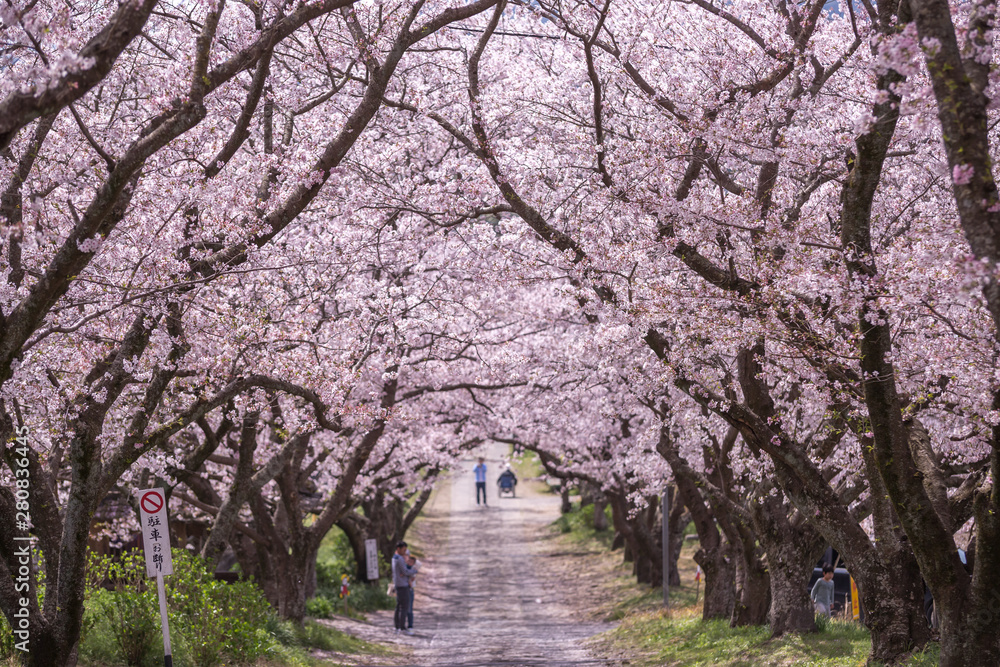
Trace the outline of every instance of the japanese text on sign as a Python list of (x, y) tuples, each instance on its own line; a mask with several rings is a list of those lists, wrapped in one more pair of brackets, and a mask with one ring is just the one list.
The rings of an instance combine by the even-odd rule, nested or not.
[(173, 573), (169, 539), (169, 526), (163, 489), (155, 488), (140, 491), (139, 498), (140, 516), (142, 524), (143, 542), (146, 561), (147, 576), (169, 575)]
[(368, 581), (374, 581), (379, 578), (378, 555), (377, 542), (374, 538), (365, 540), (366, 556), (366, 573)]

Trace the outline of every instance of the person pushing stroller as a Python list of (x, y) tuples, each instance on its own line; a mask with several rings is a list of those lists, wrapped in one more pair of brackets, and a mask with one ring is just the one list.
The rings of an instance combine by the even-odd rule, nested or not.
[(498, 495), (501, 496), (505, 493), (510, 493), (511, 497), (515, 495), (514, 487), (517, 485), (517, 478), (515, 474), (508, 464), (505, 469), (500, 475), (497, 480), (498, 490)]

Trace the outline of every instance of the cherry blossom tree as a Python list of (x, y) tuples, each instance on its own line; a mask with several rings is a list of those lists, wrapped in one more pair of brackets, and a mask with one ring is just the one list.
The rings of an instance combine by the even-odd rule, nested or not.
[[(203, 555), (212, 560), (228, 542), (285, 614), (300, 618), (320, 538), (342, 524), (356, 548), (365, 531), (397, 535), (413, 519), (401, 507), (421, 497), (464, 446), (491, 438), (535, 448), (551, 473), (601, 489), (644, 582), (660, 578), (657, 496), (671, 478), (698, 529), (711, 594), (704, 615), (755, 624), (768, 614), (774, 633), (814, 628), (803, 582), (825, 542), (838, 549), (859, 585), (877, 661), (895, 662), (931, 637), (920, 605), (925, 580), (941, 621), (942, 665), (1000, 659), (995, 632), (1000, 396), (995, 373), (1000, 300), (995, 273), (997, 194), (992, 172), (995, 4), (918, 0), (840, 2), (622, 0), (443, 3), (92, 3), (79, 12), (43, 1), (4, 9), (5, 75), (0, 92), (0, 175), (6, 281), (0, 288), (0, 427), (6, 444), (21, 426), (32, 432), (31, 512), (44, 563), (46, 601), (31, 616), (38, 665), (70, 662), (82, 612), (81, 571), (93, 515), (105, 496), (162, 479), (186, 507), (214, 523)], [(6, 447), (0, 492), (0, 608), (13, 614), (11, 450)]]
[[(941, 202), (934, 148), (922, 125), (920, 100), (910, 100), (899, 131), (907, 43), (908, 6), (889, 2), (857, 14), (853, 6), (831, 16), (820, 2), (797, 8), (762, 3), (724, 10), (704, 2), (670, 10), (670, 23), (648, 31), (649, 15), (632, 7), (536, 5), (527, 8), (542, 24), (496, 11), (455, 64), (454, 97), (428, 96), (414, 83), (410, 99), (391, 103), (456, 141), (479, 161), (477, 195), (492, 185), (499, 199), (555, 252), (590, 317), (620, 319), (644, 334), (652, 350), (671, 367), (663, 379), (738, 428), (752, 451), (767, 458), (790, 501), (842, 552), (857, 575), (872, 622), (875, 658), (893, 660), (929, 637), (919, 606), (921, 584), (911, 544), (886, 487), (890, 478), (922, 479), (905, 498), (929, 497), (953, 533), (968, 520), (971, 498), (991, 488), (984, 473), (981, 428), (992, 408), (975, 396), (989, 361), (970, 373), (950, 365), (967, 343), (980, 352), (990, 333), (983, 313), (970, 313), (966, 334), (952, 320), (970, 302), (966, 289), (947, 283), (956, 266), (929, 281), (915, 267), (921, 254), (954, 256), (957, 229), (927, 224), (923, 202)], [(900, 331), (891, 353), (906, 370), (906, 396), (873, 403), (882, 378), (902, 376), (874, 363), (865, 339), (882, 325), (883, 357), (892, 326)], [(916, 452), (906, 464), (899, 443), (892, 464), (876, 451), (886, 401), (905, 413), (894, 437)], [(920, 308), (892, 320), (868, 314), (865, 293)], [(853, 453), (868, 490), (859, 497), (855, 481), (831, 475), (837, 460)], [(855, 252), (878, 253), (886, 269), (858, 264)], [(733, 371), (701, 363), (706, 345)], [(868, 99), (844, 104), (840, 91), (861, 87)], [(958, 436), (945, 425), (954, 417), (972, 429), (972, 436)], [(663, 299), (687, 292), (694, 298), (675, 309)], [(658, 246), (681, 262), (672, 265), (651, 254)], [(753, 61), (748, 74), (737, 76), (731, 64)], [(671, 67), (690, 73), (683, 84), (670, 75)], [(560, 41), (546, 26), (553, 25), (574, 39)], [(875, 526), (871, 531), (858, 519), (868, 511)], [(725, 390), (729, 381), (739, 388), (734, 400)], [(903, 166), (884, 176), (887, 160)], [(962, 182), (972, 173), (963, 166), (956, 176)], [(902, 240), (917, 233), (921, 247)], [(845, 115), (857, 123), (830, 122)], [(642, 115), (664, 121), (653, 127)]]
[[(379, 110), (381, 97), (401, 60), (414, 45), (448, 24), (487, 9), (491, 2), (453, 7), (416, 4), (348, 11), (349, 3), (331, 2), (296, 6), (203, 4), (166, 8), (124, 6), (109, 18), (105, 5), (82, 17), (36, 2), (19, 15), (5, 14), (5, 23), (14, 26), (16, 47), (32, 55), (13, 58), (7, 96), (4, 212), (9, 232), (5, 250), (11, 268), (4, 288), (0, 344), (4, 442), (18, 425), (36, 434), (30, 458), (31, 511), (44, 560), (46, 595), (43, 608), (31, 608), (31, 661), (44, 665), (70, 662), (80, 629), (87, 536), (100, 500), (147, 454), (166, 447), (177, 432), (232, 401), (244, 413), (251, 390), (288, 388), (287, 378), (250, 374), (222, 383), (197, 381), (233, 360), (239, 346), (222, 321), (204, 322), (213, 304), (197, 301), (199, 287), (231, 272), (262, 270), (268, 260), (260, 254), (312, 201)], [(17, 607), (8, 542), (0, 576), (0, 600), (9, 619)], [(13, 537), (14, 501), (8, 492), (3, 499), (4, 540)], [(296, 63), (309, 45), (321, 67), (302, 72)], [(306, 127), (306, 114), (321, 122), (295, 143), (294, 122)], [(284, 135), (275, 143), (273, 133), (275, 111), (285, 109)], [(308, 84), (283, 88), (281, 81), (298, 76)], [(32, 132), (16, 132), (44, 113)], [(212, 349), (212, 325), (223, 350)], [(69, 470), (67, 483), (58, 481), (64, 464)], [(12, 450), (5, 449), (5, 461), (12, 471)], [(364, 68), (365, 77), (351, 77), (354, 68)], [(94, 36), (77, 49), (81, 34)], [(262, 131), (251, 137), (255, 117)], [(298, 395), (314, 391), (296, 384)], [(337, 394), (320, 389), (321, 400)], [(49, 57), (65, 53), (65, 63)]]

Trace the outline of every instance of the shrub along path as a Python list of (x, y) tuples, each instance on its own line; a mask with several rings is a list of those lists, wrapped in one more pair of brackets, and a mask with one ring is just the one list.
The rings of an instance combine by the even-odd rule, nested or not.
[(475, 460), (469, 459), (437, 490), (419, 525), (415, 549), (425, 565), (416, 583), (415, 636), (394, 638), (390, 612), (379, 612), (372, 619), (384, 626), (386, 640), (403, 643), (409, 650), (404, 663), (424, 667), (502, 667), (607, 665), (611, 664), (592, 655), (584, 646), (585, 640), (613, 625), (590, 619), (589, 603), (586, 610), (574, 608), (575, 599), (591, 574), (584, 553), (576, 557), (582, 568), (574, 572), (558, 565), (564, 558), (551, 558), (552, 530), (546, 527), (559, 517), (559, 497), (530, 488), (535, 485), (522, 481), (517, 487), (517, 498), (498, 498), (495, 482), (505, 448), (497, 447), (487, 456), (489, 507), (476, 507), (472, 470)]

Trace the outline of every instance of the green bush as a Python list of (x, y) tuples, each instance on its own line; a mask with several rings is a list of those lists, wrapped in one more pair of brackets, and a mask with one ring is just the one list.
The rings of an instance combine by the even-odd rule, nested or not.
[(282, 619), (276, 615), (272, 614), (265, 623), (264, 628), (267, 633), (277, 642), (282, 645), (289, 646), (293, 646), (297, 645), (298, 641), (295, 631), (296, 627), (294, 623)]
[(396, 598), (386, 594), (387, 582), (383, 580), (377, 582), (352, 584), (349, 600), (350, 607), (354, 610), (367, 613), (372, 611), (394, 609), (396, 604)]
[(353, 580), (357, 569), (352, 549), (346, 535), (338, 528), (334, 527), (327, 534), (322, 541), (318, 554), (316, 567), (317, 579), (317, 595), (325, 597), (331, 600), (338, 597), (342, 574), (349, 574)]
[(110, 624), (104, 614), (104, 610), (110, 602), (111, 592), (101, 589), (88, 590), (85, 604), (78, 657), (80, 663), (84, 665), (114, 665), (121, 664), (120, 650), (116, 643)]
[(335, 610), (334, 605), (325, 597), (318, 597), (307, 600), (306, 605), (306, 611), (307, 615), (316, 618), (329, 618), (334, 614)]
[(157, 640), (161, 637), (157, 593), (147, 585), (144, 557), (136, 551), (117, 561), (108, 562), (105, 572), (107, 577), (112, 581), (115, 589), (111, 594), (103, 597), (99, 612), (108, 620), (111, 633), (125, 663), (130, 667), (141, 667), (145, 656), (155, 649)]
[(267, 652), (273, 641), (262, 628), (272, 613), (267, 600), (252, 581), (240, 581), (230, 584), (216, 580), (203, 561), (183, 550), (173, 550), (174, 574), (168, 578), (167, 599), (177, 618), (178, 630), (182, 636), (192, 664), (196, 667), (208, 667), (219, 664), (251, 664)]
[[(352, 581), (357, 568), (352, 550), (345, 534), (339, 528), (334, 528), (324, 538), (318, 554), (316, 567), (317, 579), (316, 597), (307, 603), (307, 614), (319, 618), (325, 618), (334, 613), (346, 614), (349, 610), (340, 597), (341, 575), (348, 574), (352, 580), (348, 602), (350, 613), (365, 613), (378, 610), (391, 609), (395, 607), (395, 598), (385, 594), (386, 580), (370, 583)], [(389, 566), (380, 552), (379, 557), (380, 572), (388, 572)], [(316, 611), (310, 609), (310, 602)]]
[[(274, 626), (272, 610), (260, 590), (250, 580), (228, 584), (216, 580), (203, 561), (183, 550), (172, 550), (174, 573), (165, 579), (174, 662), (178, 667), (212, 667), (218, 665), (252, 664), (278, 647), (278, 640), (268, 629)], [(80, 656), (82, 664), (139, 666), (145, 667), (162, 663), (162, 650), (158, 602), (154, 582), (146, 578), (142, 552), (134, 552), (116, 560), (105, 557), (93, 557), (88, 573), (88, 594), (81, 640)], [(114, 590), (102, 590), (101, 584), (112, 585)]]
[(332, 598), (324, 594), (320, 594), (306, 602), (306, 615), (316, 618), (329, 618), (336, 614), (355, 616), (377, 610), (383, 610), (394, 609), (396, 602), (395, 597), (387, 595), (385, 591), (386, 584), (382, 582), (362, 583), (351, 584), (351, 593), (346, 601), (339, 597), (339, 592)]

